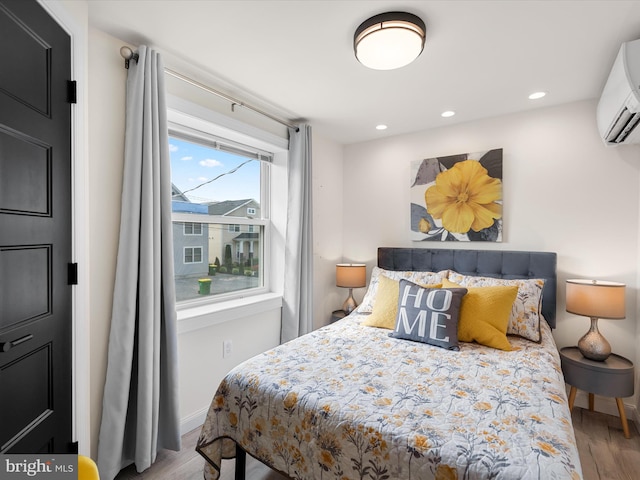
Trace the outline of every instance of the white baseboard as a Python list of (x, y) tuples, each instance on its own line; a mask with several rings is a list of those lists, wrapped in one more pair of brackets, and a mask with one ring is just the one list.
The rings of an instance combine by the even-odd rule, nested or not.
[(182, 419), (181, 420), (180, 430), (180, 434), (183, 435), (197, 428), (201, 427), (204, 423), (209, 407), (206, 407)]

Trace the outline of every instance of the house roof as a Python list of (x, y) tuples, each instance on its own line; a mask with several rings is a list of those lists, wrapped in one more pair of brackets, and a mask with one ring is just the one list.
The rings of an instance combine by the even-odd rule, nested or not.
[(208, 210), (206, 205), (196, 203), (179, 201), (174, 200), (172, 203), (172, 211), (182, 213), (204, 214), (204, 215), (208, 214)]
[(250, 240), (254, 240), (259, 239), (259, 235), (257, 232), (253, 232), (249, 233), (250, 232), (244, 232), (233, 238), (234, 241)]
[(175, 184), (171, 183), (172, 191), (172, 201), (190, 202), (190, 201)]
[[(225, 216), (230, 215), (234, 212), (240, 208), (245, 206), (249, 207), (252, 206), (255, 208), (259, 208), (258, 204), (255, 200), (251, 199), (242, 199), (240, 200), (229, 200), (218, 202), (208, 204), (208, 213), (211, 215), (216, 215)], [(234, 215), (237, 216), (246, 216), (246, 211), (244, 215)]]

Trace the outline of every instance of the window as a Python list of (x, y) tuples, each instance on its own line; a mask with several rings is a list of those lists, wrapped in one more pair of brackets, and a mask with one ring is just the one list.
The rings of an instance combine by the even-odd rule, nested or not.
[(202, 263), (202, 251), (203, 251), (202, 247), (184, 247), (184, 263), (187, 264), (198, 263)]
[(202, 224), (200, 223), (185, 222), (184, 225), (184, 235), (197, 235), (201, 236), (202, 234)]
[[(269, 185), (270, 153), (170, 122), (170, 146), (172, 177), (172, 204), (174, 231), (174, 260), (177, 304), (208, 301), (218, 301), (253, 292), (265, 292), (265, 267), (268, 263), (267, 236), (269, 229)], [(201, 294), (198, 285), (202, 277), (211, 279), (209, 293)], [(203, 246), (203, 235), (206, 239)]]
[[(264, 126), (249, 125), (238, 119), (215, 111), (205, 106), (209, 99), (195, 95), (203, 104), (181, 98), (183, 94), (193, 95), (180, 84), (173, 95), (167, 96), (173, 199), (174, 264), (178, 317), (180, 321), (205, 316), (208, 321), (227, 321), (229, 309), (243, 312), (245, 307), (260, 308), (280, 296), (284, 287), (284, 263), (287, 216), (287, 181), (289, 143), (286, 130), (269, 123)], [(184, 251), (178, 246), (202, 248), (202, 263), (184, 264)], [(233, 215), (226, 215), (216, 211), (221, 202), (251, 199), (249, 203), (239, 204)], [(202, 236), (184, 234), (184, 223), (198, 223), (202, 225)], [(199, 279), (211, 279), (210, 294), (200, 294)], [(247, 215), (247, 208), (255, 208), (255, 215)], [(228, 231), (230, 225), (234, 225), (232, 233)]]

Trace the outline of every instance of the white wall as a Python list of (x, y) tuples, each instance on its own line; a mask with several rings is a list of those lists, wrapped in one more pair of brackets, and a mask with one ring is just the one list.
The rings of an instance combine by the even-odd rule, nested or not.
[(124, 142), (124, 106), (126, 74), (119, 52), (121, 42), (95, 29), (89, 29), (89, 63), (88, 67), (89, 111), (88, 165), (89, 177), (89, 237), (90, 251), (89, 266), (90, 288), (90, 368), (91, 456), (97, 459), (97, 442), (102, 410), (102, 399), (106, 370), (107, 352), (119, 229), (122, 182)]
[[(180, 333), (178, 339), (179, 364), (180, 416), (183, 426), (183, 433), (202, 425), (205, 416), (218, 385), (228, 371), (243, 361), (261, 352), (279, 345), (281, 310), (277, 308), (260, 315), (254, 315), (204, 328)], [(223, 341), (232, 341), (232, 353), (227, 356), (223, 356)]]
[[(589, 319), (565, 313), (564, 281), (569, 277), (596, 278), (627, 283), (627, 316), (625, 320), (600, 320), (600, 330), (610, 342), (614, 351), (638, 363), (637, 326), (639, 190), (640, 146), (605, 147), (599, 138), (595, 122), (595, 101), (586, 101), (553, 108), (549, 108), (347, 146), (344, 155), (344, 178), (354, 179), (344, 191), (343, 256), (374, 265), (377, 246), (413, 246), (552, 251), (558, 253), (558, 326), (554, 333), (558, 347), (576, 344), (579, 337), (589, 329)], [(501, 244), (474, 243), (440, 244), (411, 242), (409, 235), (409, 166), (411, 161), (431, 157), (486, 150), (503, 147), (504, 235)], [(625, 399), (626, 404), (636, 405), (635, 399)]]
[(340, 309), (347, 295), (346, 290), (335, 288), (335, 264), (343, 261), (342, 254), (343, 197), (344, 187), (350, 183), (344, 181), (342, 176), (343, 160), (343, 147), (315, 132), (312, 139), (313, 159), (312, 173), (313, 177), (313, 222), (314, 284), (314, 329), (329, 323), (332, 311)]

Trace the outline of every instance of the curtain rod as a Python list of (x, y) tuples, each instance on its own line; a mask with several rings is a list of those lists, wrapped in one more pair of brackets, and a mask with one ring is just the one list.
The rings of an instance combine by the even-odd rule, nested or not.
[[(277, 117), (228, 95), (221, 92), (168, 68), (164, 68), (165, 74), (167, 74), (221, 98), (231, 103), (231, 109), (234, 113), (235, 106), (243, 107), (268, 118), (283, 125), (295, 129), (297, 133), (300, 129), (297, 125)], [(125, 60), (125, 68), (129, 69), (129, 61), (133, 58), (137, 63), (139, 55), (126, 45), (120, 48), (120, 54)]]

